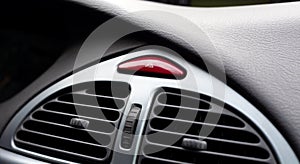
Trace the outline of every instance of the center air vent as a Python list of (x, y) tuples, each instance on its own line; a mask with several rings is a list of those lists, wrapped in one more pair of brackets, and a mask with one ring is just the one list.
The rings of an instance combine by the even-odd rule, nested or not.
[(14, 140), (17, 147), (45, 155), (70, 161), (83, 163), (90, 162), (103, 162), (108, 163), (111, 156), (111, 148), (113, 147), (116, 131), (122, 111), (124, 108), (130, 93), (130, 87), (127, 83), (115, 82), (95, 82), (77, 85), (59, 92), (50, 98), (33, 111), (23, 122), (16, 134)]
[(146, 164), (155, 163), (192, 163), (215, 164), (242, 163), (240, 164), (261, 163), (276, 163), (276, 160), (270, 148), (259, 131), (256, 130), (250, 120), (241, 115), (238, 111), (227, 105), (224, 106), (222, 103), (207, 96), (202, 95), (186, 91), (174, 89), (165, 88), (157, 94), (155, 98), (145, 132), (145, 136), (142, 143), (141, 150), (142, 155), (139, 158), (138, 163)]

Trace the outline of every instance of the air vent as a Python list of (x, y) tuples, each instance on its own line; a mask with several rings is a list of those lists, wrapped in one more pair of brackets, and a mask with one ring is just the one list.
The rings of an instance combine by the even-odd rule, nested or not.
[(108, 163), (111, 156), (111, 149), (113, 145), (117, 127), (123, 110), (130, 92), (130, 87), (127, 83), (115, 82), (97, 82), (93, 83), (87, 83), (75, 86), (71, 88), (61, 91), (53, 96), (30, 114), (23, 122), (16, 134), (14, 140), (17, 147), (45, 155), (70, 161), (83, 163), (90, 162), (99, 162)]
[(216, 100), (212, 100), (210, 97), (186, 91), (167, 88), (165, 88), (157, 94), (153, 103), (149, 121), (148, 121), (141, 148), (141, 155), (138, 160), (138, 163), (146, 164), (151, 163), (199, 163), (216, 164), (241, 163), (243, 164), (276, 163), (276, 160), (270, 148), (262, 135), (257, 131), (249, 120), (241, 115), (238, 111), (226, 105), (225, 106), (220, 102)]

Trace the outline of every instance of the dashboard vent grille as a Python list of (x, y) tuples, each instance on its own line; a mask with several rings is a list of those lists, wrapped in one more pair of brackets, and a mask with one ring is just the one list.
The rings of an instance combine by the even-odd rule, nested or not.
[(138, 159), (138, 163), (148, 164), (149, 163), (201, 163), (214, 164), (241, 163), (245, 164), (260, 163), (276, 163), (276, 160), (272, 153), (271, 149), (266, 142), (263, 137), (254, 127), (250, 121), (235, 110), (227, 105), (223, 105), (222, 102), (215, 100), (207, 96), (198, 94), (191, 92), (175, 89), (166, 88), (158, 92), (154, 100), (141, 147), (141, 154)]
[(130, 87), (127, 83), (115, 82), (97, 82), (93, 83), (88, 83), (77, 85), (59, 92), (43, 103), (26, 118), (23, 122), (16, 134), (14, 140), (17, 147), (53, 157), (80, 163), (93, 162), (109, 162), (117, 127), (123, 109), (130, 93)]

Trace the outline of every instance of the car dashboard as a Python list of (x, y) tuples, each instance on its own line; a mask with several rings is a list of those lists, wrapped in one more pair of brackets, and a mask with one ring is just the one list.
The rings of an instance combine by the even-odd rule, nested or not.
[(300, 147), (299, 100), (299, 46), (300, 32), (298, 28), (300, 2), (294, 2), (224, 7), (203, 7), (182, 6), (145, 1), (121, 0), (111, 1), (101, 0), (83, 1), (79, 0), (67, 1), (47, 1), (43, 4), (34, 0), (19, 3), (4, 2), (2, 15), (9, 13), (1, 30), (9, 42), (2, 47), (7, 55), (2, 57), (2, 64), (3, 79), (0, 75), (0, 163), (135, 163), (139, 164), (156, 163), (244, 163), (248, 164), (265, 163), (299, 163)]

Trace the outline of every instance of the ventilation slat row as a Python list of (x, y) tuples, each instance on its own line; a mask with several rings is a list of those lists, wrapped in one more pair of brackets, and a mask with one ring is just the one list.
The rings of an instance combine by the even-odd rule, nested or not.
[[(164, 88), (156, 94), (144, 134), (140, 150), (141, 154), (138, 159), (138, 163), (146, 164), (151, 163), (186, 163), (219, 164), (236, 163), (251, 164), (257, 163), (259, 164), (276, 163), (276, 159), (273, 154), (271, 149), (268, 144), (258, 130), (256, 130), (250, 120), (242, 115), (235, 109), (225, 104), (210, 97), (196, 93), (172, 88)], [(189, 148), (183, 145), (184, 139), (189, 139), (199, 143), (205, 143), (206, 147), (202, 149)]]
[[(130, 87), (127, 83), (119, 82), (110, 82), (101, 82), (87, 83), (76, 85), (58, 92), (34, 110), (23, 122), (15, 136), (14, 142), (17, 147), (44, 155), (75, 162), (86, 163), (95, 163), (100, 162), (109, 163), (116, 133), (121, 115), (130, 93)], [(76, 124), (71, 122), (75, 120)]]

